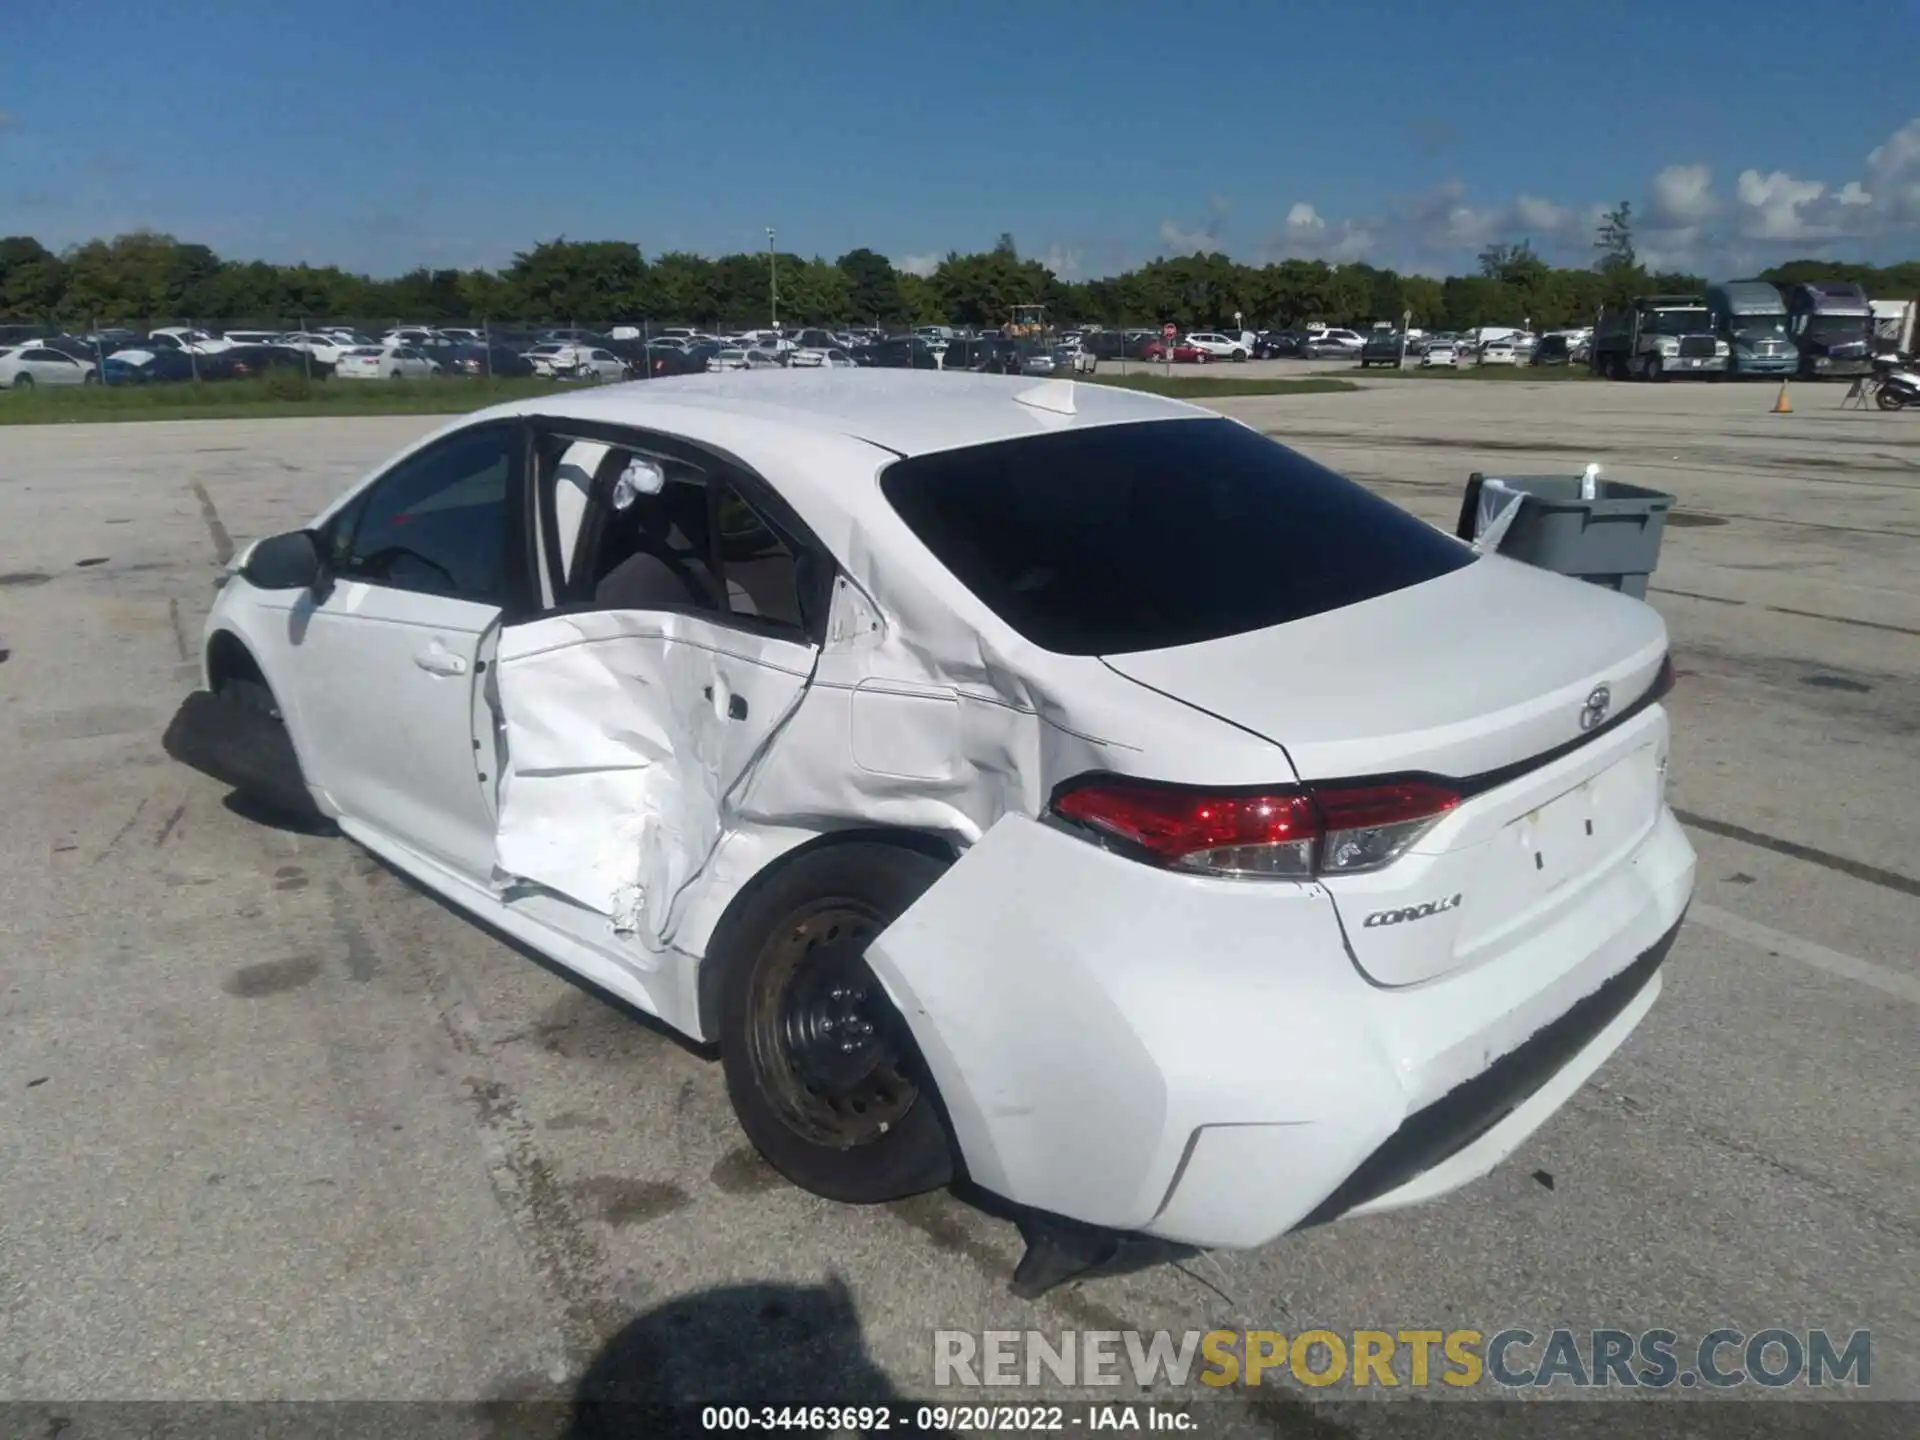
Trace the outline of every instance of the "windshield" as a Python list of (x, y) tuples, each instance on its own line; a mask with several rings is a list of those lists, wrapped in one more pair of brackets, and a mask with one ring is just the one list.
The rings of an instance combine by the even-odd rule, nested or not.
[[(1165, 420), (1064, 431), (908, 458), (886, 468), (881, 488), (898, 513), (951, 573), (1020, 634), (1050, 651), (1081, 655), (1130, 653), (1196, 643), (1285, 623), (1416, 585), (1473, 562), (1469, 549), (1358, 485), (1232, 420)], [(1178, 563), (1173, 557), (1202, 557), (1205, 564)]]
[(1687, 308), (1683, 309), (1665, 309), (1649, 312), (1641, 324), (1644, 333), (1672, 336), (1679, 336), (1707, 329), (1707, 313), (1704, 308)]
[(1754, 314), (1732, 316), (1732, 331), (1736, 339), (1748, 342), (1775, 339), (1785, 339), (1788, 333), (1785, 314)]
[(1869, 326), (1865, 316), (1817, 315), (1808, 316), (1805, 333), (1810, 337), (1827, 341), (1844, 340), (1864, 340)]

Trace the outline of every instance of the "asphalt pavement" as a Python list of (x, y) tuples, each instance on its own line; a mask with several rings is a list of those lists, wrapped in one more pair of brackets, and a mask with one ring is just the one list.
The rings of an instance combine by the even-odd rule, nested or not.
[[(1873, 1394), (1920, 1398), (1920, 522), (1920, 417), (1840, 412), (1837, 387), (1795, 387), (1793, 415), (1771, 415), (1772, 386), (1430, 382), (1382, 377), (1357, 394), (1236, 399), (1219, 406), (1449, 527), (1467, 474), (1604, 471), (1678, 496), (1653, 594), (1675, 637), (1673, 799), (1701, 855), (1698, 895), (1650, 1019), (1566, 1109), (1493, 1176), (1431, 1207), (1318, 1229), (1252, 1253), (1204, 1255), (1020, 1302), (1006, 1288), (1022, 1246), (1013, 1226), (946, 1194), (865, 1210), (829, 1205), (786, 1186), (755, 1157), (731, 1117), (717, 1063), (474, 926), (340, 839), (274, 828), (160, 752), (159, 732), (188, 689), (213, 575), (238, 541), (290, 527), (434, 420), (414, 417), (0, 428), (0, 885), (0, 1399), (493, 1400), (564, 1396), (590, 1366), (631, 1365), (661, 1392), (720, 1399), (748, 1381), (927, 1396), (934, 1330), (1478, 1328), (1873, 1330)], [(1213, 1401), (1219, 1431), (1234, 1417), (1289, 1433), (1372, 1434), (1380, 1410), (1315, 1411), (1332, 1392), (1291, 1390)]]

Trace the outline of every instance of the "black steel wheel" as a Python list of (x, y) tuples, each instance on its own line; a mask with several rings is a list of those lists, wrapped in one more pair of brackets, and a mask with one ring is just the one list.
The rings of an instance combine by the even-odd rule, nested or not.
[(768, 1162), (798, 1186), (827, 1198), (859, 1204), (890, 1200), (945, 1185), (954, 1176), (952, 1146), (937, 1098), (907, 1025), (864, 959), (867, 945), (939, 878), (943, 864), (921, 852), (879, 843), (848, 842), (805, 852), (744, 894), (715, 935), (707, 963), (720, 966), (718, 1036), (732, 1104), (745, 1132)]

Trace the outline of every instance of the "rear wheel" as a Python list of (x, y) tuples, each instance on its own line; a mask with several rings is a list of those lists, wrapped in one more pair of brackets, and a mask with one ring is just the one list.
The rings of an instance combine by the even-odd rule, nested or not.
[(33, 388), (35, 383), (31, 375), (24, 373), (17, 375), (13, 383), (13, 388), (20, 390), (29, 390)]
[(874, 1204), (940, 1187), (954, 1177), (951, 1142), (909, 1030), (864, 960), (866, 946), (937, 880), (944, 866), (926, 854), (883, 844), (849, 841), (802, 854), (747, 896), (715, 936), (708, 962), (720, 965), (719, 1039), (730, 1098), (746, 1135), (774, 1168), (800, 1187), (830, 1200)]

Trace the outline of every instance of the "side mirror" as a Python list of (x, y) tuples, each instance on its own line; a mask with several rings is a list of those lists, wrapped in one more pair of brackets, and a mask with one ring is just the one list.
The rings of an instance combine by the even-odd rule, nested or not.
[(318, 587), (324, 575), (324, 566), (316, 537), (311, 531), (301, 530), (267, 538), (254, 546), (240, 572), (249, 584), (264, 590), (310, 589)]

